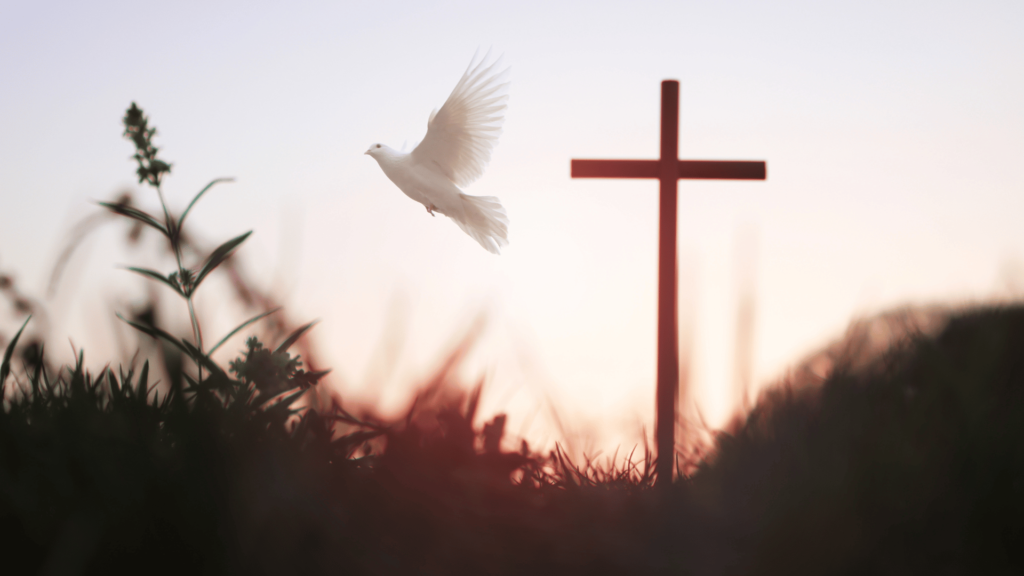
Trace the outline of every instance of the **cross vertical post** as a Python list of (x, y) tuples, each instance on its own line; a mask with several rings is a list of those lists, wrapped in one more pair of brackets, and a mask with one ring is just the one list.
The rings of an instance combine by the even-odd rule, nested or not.
[(678, 159), (679, 103), (679, 82), (674, 80), (662, 81), (660, 156), (659, 160), (571, 160), (571, 174), (572, 178), (657, 178), (659, 182), (659, 240), (657, 374), (655, 441), (657, 453), (656, 468), (656, 486), (666, 487), (671, 484), (675, 455), (675, 426), (679, 379), (677, 289), (677, 195), (678, 179), (766, 179), (766, 163), (762, 161), (699, 161)]
[(677, 237), (679, 82), (665, 80), (661, 87), (661, 116), (659, 188), (659, 264), (658, 297), (659, 312), (657, 345), (658, 351), (656, 395), (655, 442), (657, 452), (656, 471), (658, 484), (668, 485), (672, 477), (674, 459), (675, 412), (678, 399), (678, 339), (677, 284), (678, 278)]

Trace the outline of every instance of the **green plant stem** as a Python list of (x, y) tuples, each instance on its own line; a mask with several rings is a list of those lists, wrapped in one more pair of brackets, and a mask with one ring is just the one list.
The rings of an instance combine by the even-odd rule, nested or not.
[[(159, 184), (155, 186), (165, 216), (165, 220), (170, 242), (177, 262), (179, 278), (183, 280), (188, 277), (183, 262), (180, 243), (180, 231), (172, 220)], [(186, 298), (195, 344), (200, 353), (203, 353), (203, 346), (201, 332), (194, 306), (190, 285), (186, 292)], [(196, 359), (198, 374), (198, 380), (202, 381), (202, 364)]]
[[(177, 237), (178, 235), (173, 225), (161, 188), (159, 184), (154, 184), (161, 206), (165, 216), (165, 224), (169, 235), (169, 239), (175, 249), (175, 252), (177, 256)], [(179, 256), (178, 260), (179, 268), (181, 267), (181, 260)]]
[(202, 353), (203, 351), (203, 346), (201, 333), (194, 307), (192, 296), (186, 298), (194, 334), (194, 337), (197, 349)]

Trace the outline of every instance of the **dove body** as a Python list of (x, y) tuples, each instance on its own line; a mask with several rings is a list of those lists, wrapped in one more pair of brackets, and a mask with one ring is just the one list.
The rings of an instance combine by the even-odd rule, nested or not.
[(430, 214), (440, 213), (450, 218), (465, 232), (487, 250), (495, 254), (508, 243), (507, 235), (508, 217), (498, 198), (466, 195), (460, 187), (469, 185), (482, 175), (501, 130), (506, 106), (508, 82), (501, 82), (508, 70), (493, 73), (499, 62), (485, 66), (486, 57), (478, 63), (475, 57), (443, 106), (430, 115), (426, 136), (411, 153), (400, 152), (382, 144), (372, 144), (366, 153), (375, 159), (387, 177), (410, 198), (424, 205)]
[(437, 212), (453, 218), (462, 213), (461, 191), (443, 174), (426, 166), (417, 164), (412, 154), (397, 151), (383, 144), (374, 144), (366, 153), (376, 160), (384, 173), (397, 187), (411, 199), (424, 205), (429, 213)]

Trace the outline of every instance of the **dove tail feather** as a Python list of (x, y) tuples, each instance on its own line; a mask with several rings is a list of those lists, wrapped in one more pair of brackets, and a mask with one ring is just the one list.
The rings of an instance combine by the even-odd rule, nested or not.
[(499, 254), (500, 248), (508, 244), (507, 233), (509, 221), (507, 215), (498, 198), (460, 194), (463, 207), (461, 218), (453, 218), (460, 228), (487, 250), (492, 253)]

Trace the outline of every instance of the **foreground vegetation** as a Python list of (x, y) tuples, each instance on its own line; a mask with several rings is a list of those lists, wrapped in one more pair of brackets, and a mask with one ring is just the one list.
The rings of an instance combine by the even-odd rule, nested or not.
[[(955, 317), (938, 337), (915, 340), (853, 371), (840, 367), (819, 386), (782, 387), (764, 396), (737, 432), (720, 436), (712, 459), (659, 495), (636, 469), (580, 471), (556, 454), (547, 459), (499, 450), (495, 425), (473, 428), (473, 397), (419, 413), (402, 422), (340, 434), (334, 424), (347, 418), (343, 412), (306, 410), (289, 426), (290, 399), (260, 403), (258, 370), (267, 357), (255, 341), (222, 383), (159, 396), (149, 395), (146, 363), (138, 372), (89, 374), (78, 364), (52, 376), (41, 367), (28, 372), (20, 393), (0, 413), (0, 535), (6, 565), (23, 567), (14, 573), (37, 573), (44, 565), (63, 573), (109, 574), (127, 572), (213, 574), (534, 574), (670, 573), (685, 574), (1020, 573), (1024, 536), (1024, 308), (984, 309)], [(378, 435), (387, 441), (379, 452), (356, 454), (366, 441)], [(294, 369), (288, 368), (275, 382), (298, 386)], [(274, 365), (289, 365), (287, 352), (278, 352)]]
[[(745, 420), (718, 436), (709, 457), (665, 490), (653, 489), (650, 453), (605, 467), (573, 464), (559, 451), (545, 455), (502, 448), (504, 417), (479, 425), (475, 414), (479, 390), (455, 395), (443, 370), (404, 418), (391, 423), (357, 416), (310, 394), (325, 373), (307, 369), (292, 351), (310, 324), (281, 335), (274, 348), (250, 337), (245, 353), (224, 368), (209, 357), (225, 340), (205, 347), (199, 320), (190, 305), (192, 339), (176, 338), (140, 314), (125, 320), (184, 359), (182, 366), (157, 387), (149, 361), (89, 373), (81, 353), (73, 366), (51, 367), (42, 348), (9, 341), (0, 369), (0, 548), (5, 574), (337, 574), (937, 574), (1021, 573), (1024, 562), (1024, 306), (992, 307), (954, 314), (942, 330), (926, 334), (909, 330), (882, 354), (866, 351), (856, 334), (830, 352), (825, 373), (801, 370), (762, 396)], [(163, 219), (123, 203), (105, 203), (106, 209), (163, 235), (176, 259), (173, 273), (133, 269), (189, 302), (204, 278), (229, 259), (248, 234), (231, 239), (190, 268), (181, 227), (195, 200), (176, 218), (160, 197)], [(158, 161), (147, 120), (133, 104), (125, 127), (137, 148), (140, 180), (157, 189), (171, 165)], [(249, 328), (267, 315), (261, 312), (227, 336)]]

